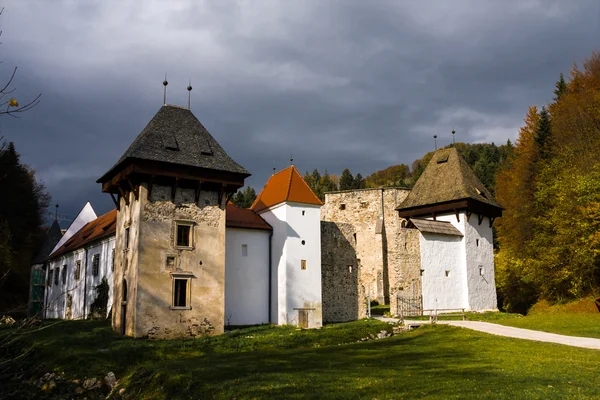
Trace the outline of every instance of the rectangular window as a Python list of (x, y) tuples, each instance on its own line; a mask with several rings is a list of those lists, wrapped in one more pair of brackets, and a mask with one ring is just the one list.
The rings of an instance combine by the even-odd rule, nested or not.
[(242, 255), (243, 257), (247, 257), (248, 253), (248, 246), (247, 244), (243, 244), (242, 247)]
[(94, 254), (92, 260), (92, 275), (94, 276), (98, 276), (99, 274), (99, 254)]
[(77, 260), (76, 262), (75, 269), (75, 273), (74, 271), (75, 276), (75, 280), (79, 280), (80, 279), (81, 271), (81, 260)]
[(484, 275), (484, 268), (483, 266), (479, 266), (479, 275), (482, 276)]
[(450, 270), (445, 270), (445, 276), (448, 277), (450, 276)]
[(341, 205), (340, 203), (339, 210), (345, 210), (346, 206), (343, 202)]
[(420, 276), (423, 276), (424, 274), (424, 269), (421, 269), (420, 272)]
[(66, 285), (67, 271), (67, 265), (63, 265), (62, 269), (62, 273), (61, 278), (63, 286), (65, 283)]
[(191, 309), (190, 293), (191, 289), (191, 277), (173, 277), (173, 296), (172, 309)]
[(54, 285), (58, 285), (59, 281), (59, 268), (55, 268), (54, 275)]
[(192, 232), (193, 232), (191, 223), (182, 223), (178, 222), (176, 225), (176, 247), (183, 247), (188, 248), (192, 247)]
[(53, 271), (51, 268), (48, 272), (47, 286), (51, 286), (53, 278)]
[(353, 267), (352, 265), (349, 265), (347, 266), (349, 273), (352, 273)]
[(306, 270), (306, 260), (301, 260), (301, 270)]

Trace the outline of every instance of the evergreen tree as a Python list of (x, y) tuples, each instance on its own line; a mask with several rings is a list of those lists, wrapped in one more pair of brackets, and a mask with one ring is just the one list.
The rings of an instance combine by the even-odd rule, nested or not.
[(540, 112), (540, 116), (535, 135), (534, 139), (537, 144), (539, 148), (539, 153), (541, 158), (545, 159), (549, 157), (551, 149), (551, 126), (550, 115), (545, 105)]
[(331, 178), (327, 170), (325, 170), (325, 172), (320, 181), (320, 188), (321, 192), (320, 195), (318, 195), (321, 200), (324, 201), (325, 193), (334, 191), (338, 190), (334, 182)]
[(354, 189), (362, 189), (366, 188), (366, 182), (365, 180), (360, 173), (357, 173), (354, 180)]
[(345, 169), (344, 169), (340, 177), (339, 182), (339, 190), (350, 190), (354, 189), (355, 181), (355, 180), (352, 174), (348, 168), (347, 168)]
[(568, 89), (568, 86), (564, 78), (563, 73), (560, 73), (560, 79), (556, 82), (555, 87), (554, 93), (555, 95), (554, 101), (558, 101)]
[(254, 188), (248, 186), (242, 191), (237, 191), (234, 195), (231, 200), (235, 205), (241, 208), (250, 208), (255, 200), (257, 196)]
[(14, 144), (10, 143), (5, 149), (0, 151), (0, 217), (0, 271), (0, 310), (26, 305), (27, 301), (31, 261), (38, 249), (43, 236), (41, 225), (43, 221), (43, 215), (49, 202), (49, 197), (45, 191), (45, 187), (35, 181), (35, 172), (26, 166), (21, 164), (19, 155), (16, 151)]

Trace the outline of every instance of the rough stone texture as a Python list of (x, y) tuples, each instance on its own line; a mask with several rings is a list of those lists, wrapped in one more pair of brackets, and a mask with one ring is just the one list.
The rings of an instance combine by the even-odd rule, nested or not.
[[(167, 338), (193, 337), (223, 333), (224, 326), (225, 204), (218, 204), (218, 196), (216, 192), (201, 191), (196, 205), (194, 190), (177, 188), (174, 201), (171, 200), (171, 188), (155, 185), (149, 199), (146, 183), (140, 185), (138, 201), (131, 195), (129, 207), (122, 200), (117, 222), (117, 254), (124, 254), (115, 263), (115, 293), (122, 294), (122, 276), (126, 277), (128, 286), (126, 334), (136, 337)], [(173, 273), (191, 277), (191, 309), (172, 309), (173, 295)], [(175, 233), (177, 220), (192, 222), (193, 241), (191, 249), (175, 248)], [(113, 324), (116, 330), (121, 330), (122, 296), (115, 296)], [(127, 225), (130, 229), (129, 250), (123, 250), (123, 236)]]
[(322, 283), (323, 322), (341, 322), (359, 319), (367, 317), (367, 307), (364, 286), (360, 285), (358, 281), (360, 266), (357, 260), (354, 235), (355, 229), (352, 224), (321, 221), (321, 231), (322, 261), (321, 265)]
[(359, 272), (359, 284), (364, 286), (366, 294), (370, 293), (371, 299), (377, 300), (382, 304), (388, 304), (390, 300), (390, 285), (397, 285), (390, 275), (390, 270), (398, 267), (390, 266), (390, 262), (397, 262), (397, 256), (390, 258), (390, 251), (394, 253), (398, 235), (403, 220), (398, 217), (395, 208), (407, 197), (409, 189), (391, 188), (386, 189), (368, 189), (328, 193), (326, 195), (325, 205), (321, 209), (321, 220), (348, 223), (355, 227), (356, 241), (356, 253), (361, 265)]
[(420, 273), (421, 266), (420, 251), (420, 232), (415, 229), (400, 228), (395, 235), (389, 235), (388, 257), (390, 290), (390, 313), (393, 315), (398, 315), (397, 296), (416, 297), (421, 295), (422, 291), (422, 285)]

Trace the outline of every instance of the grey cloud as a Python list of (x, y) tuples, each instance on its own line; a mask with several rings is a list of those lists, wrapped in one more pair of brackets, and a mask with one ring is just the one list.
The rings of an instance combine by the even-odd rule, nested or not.
[(9, 140), (15, 140), (24, 160), (34, 166), (63, 210), (74, 214), (88, 198), (102, 213), (113, 205), (94, 182), (118, 158), (162, 104), (162, 74), (169, 72), (168, 103), (187, 104), (186, 83), (192, 78), (192, 110), (232, 157), (254, 174), (247, 183), (260, 189), (275, 166), (286, 167), (291, 151), (302, 172), (316, 168), (339, 174), (345, 166), (364, 175), (396, 163), (409, 163), (434, 147), (432, 135), (438, 133), (440, 145), (451, 142), (450, 130), (457, 129), (457, 140), (470, 142), (514, 140), (528, 105), (548, 103), (559, 72), (567, 73), (572, 63), (590, 55), (597, 43), (600, 6), (594, 1), (518, 1), (511, 2), (447, 1), (410, 2), (390, 1), (319, 1), (288, 2), (264, 1), (175, 2), (168, 5), (161, 1), (127, 2), (64, 2), (22, 1), (5, 8), (2, 73), (8, 65), (20, 65), (19, 93), (25, 96), (43, 92), (43, 104), (19, 120), (1, 120), (0, 127)]

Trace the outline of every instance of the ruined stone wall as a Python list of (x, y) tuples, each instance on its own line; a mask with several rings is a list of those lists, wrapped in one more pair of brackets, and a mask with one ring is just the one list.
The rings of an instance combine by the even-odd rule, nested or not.
[(370, 294), (372, 299), (377, 300), (382, 304), (390, 303), (391, 287), (397, 287), (397, 273), (390, 274), (390, 271), (399, 268), (396, 264), (398, 258), (397, 253), (401, 251), (398, 245), (397, 236), (402, 229), (401, 224), (403, 220), (398, 217), (395, 208), (407, 197), (409, 189), (391, 188), (384, 189), (368, 189), (327, 193), (325, 203), (321, 210), (321, 220), (352, 224), (355, 228), (356, 240), (356, 253), (361, 265), (359, 272), (359, 284), (365, 288), (365, 292)]
[(354, 235), (356, 230), (352, 224), (321, 221), (321, 241), (322, 253), (321, 269), (323, 322), (343, 322), (364, 318), (368, 315), (364, 285), (359, 284), (359, 274), (360, 266), (357, 259)]
[(405, 297), (416, 297), (421, 296), (422, 288), (420, 272), (421, 268), (420, 243), (420, 232), (416, 229), (400, 228), (395, 235), (388, 236), (390, 243), (388, 253), (390, 292), (390, 311), (392, 315), (398, 315), (397, 300), (398, 294)]
[[(223, 333), (224, 327), (225, 215), (224, 204), (219, 204), (217, 192), (201, 190), (198, 203), (195, 202), (195, 193), (194, 189), (176, 188), (174, 202), (171, 198), (171, 187), (154, 185), (148, 200), (147, 184), (142, 184), (140, 188), (138, 207), (134, 209), (128, 221), (117, 221), (125, 224), (130, 223), (130, 265), (124, 265), (124, 276), (128, 277), (129, 292), (127, 305), (128, 319), (127, 334), (137, 337), (164, 338), (191, 337)], [(190, 278), (190, 309), (174, 309), (173, 304), (174, 277)], [(192, 249), (183, 249), (175, 246), (176, 221), (183, 221), (192, 224)], [(118, 327), (120, 315), (116, 314), (112, 324)], [(132, 207), (125, 207), (122, 217), (127, 220), (127, 209)], [(117, 238), (117, 246), (124, 240)], [(120, 289), (115, 285), (115, 294)], [(118, 276), (114, 283), (119, 282)]]

